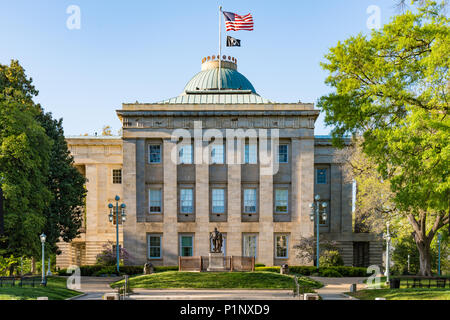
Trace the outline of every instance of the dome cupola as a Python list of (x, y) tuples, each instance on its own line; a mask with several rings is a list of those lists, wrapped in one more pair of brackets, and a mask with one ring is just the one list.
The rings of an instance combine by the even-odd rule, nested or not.
[[(184, 89), (185, 94), (195, 91), (218, 90), (219, 61), (218, 56), (209, 56), (202, 59), (202, 64), (201, 71), (192, 78), (187, 84)], [(226, 56), (224, 55), (221, 61), (220, 75), (221, 81), (221, 90), (241, 90), (250, 91), (256, 94), (254, 87), (246, 77), (237, 71), (237, 61), (234, 57)]]

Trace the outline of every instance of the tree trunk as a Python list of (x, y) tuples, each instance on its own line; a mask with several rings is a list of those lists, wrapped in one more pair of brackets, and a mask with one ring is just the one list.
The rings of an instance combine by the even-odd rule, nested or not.
[(419, 256), (420, 268), (419, 275), (426, 276), (431, 276), (431, 260), (430, 243), (418, 242), (420, 243), (416, 243), (419, 252)]
[(34, 274), (36, 273), (36, 262), (34, 257), (32, 257), (31, 260), (31, 273)]

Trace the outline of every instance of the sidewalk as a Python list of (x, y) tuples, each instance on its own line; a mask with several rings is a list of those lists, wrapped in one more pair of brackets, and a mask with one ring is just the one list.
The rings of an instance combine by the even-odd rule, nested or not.
[(323, 300), (359, 300), (344, 294), (346, 292), (350, 292), (350, 286), (356, 283), (358, 290), (363, 289), (367, 287), (364, 281), (368, 278), (364, 277), (359, 277), (337, 278), (313, 277), (309, 277), (324, 284), (325, 286), (315, 291), (321, 296)]
[(293, 297), (293, 290), (235, 290), (231, 289), (227, 290), (217, 289), (167, 289), (163, 290), (157, 289), (152, 290), (150, 289), (133, 289), (133, 293), (128, 297), (133, 300), (299, 300), (299, 297)]
[(86, 294), (85, 295), (78, 297), (72, 300), (101, 300), (104, 294), (109, 292), (113, 292), (117, 291), (109, 286), (110, 283), (120, 280), (124, 277), (87, 277), (83, 276), (81, 279), (81, 289), (77, 291), (80, 291)]

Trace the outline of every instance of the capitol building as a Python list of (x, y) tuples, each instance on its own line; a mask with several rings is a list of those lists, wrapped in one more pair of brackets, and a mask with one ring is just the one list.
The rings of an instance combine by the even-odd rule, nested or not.
[(156, 265), (177, 266), (179, 256), (207, 256), (211, 249), (210, 234), (216, 227), (224, 236), (223, 251), (226, 256), (254, 256), (256, 262), (269, 266), (285, 264), (304, 265), (314, 263), (299, 259), (294, 248), (301, 238), (315, 236), (315, 222), (310, 219), (310, 206), (317, 194), (326, 205), (327, 215), (319, 219), (321, 238), (336, 241), (345, 264), (357, 266), (381, 265), (382, 244), (375, 234), (354, 233), (352, 225), (352, 183), (344, 179), (342, 166), (328, 136), (314, 136), (315, 122), (320, 113), (312, 103), (280, 103), (263, 98), (248, 79), (238, 71), (236, 58), (223, 56), (220, 67), (217, 56), (202, 59), (201, 71), (188, 82), (179, 96), (155, 103), (124, 103), (116, 113), (122, 123), (122, 136), (86, 136), (66, 137), (77, 167), (87, 179), (87, 194), (83, 224), (80, 236), (69, 243), (61, 242), (57, 245), (62, 253), (57, 258), (57, 267), (95, 264), (97, 255), (109, 243), (116, 243), (116, 226), (109, 221), (108, 203), (115, 203), (115, 196), (120, 195), (120, 203), (125, 203), (127, 220), (119, 225), (120, 242), (130, 255), (132, 265), (142, 265), (148, 261)]

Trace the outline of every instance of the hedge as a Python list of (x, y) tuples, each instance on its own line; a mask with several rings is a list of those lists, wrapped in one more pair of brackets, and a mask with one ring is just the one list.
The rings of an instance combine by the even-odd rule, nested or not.
[[(116, 274), (116, 266), (88, 265), (90, 266), (80, 266), (80, 270), (81, 276), (99, 276), (103, 274)], [(120, 270), (121, 274), (136, 275), (143, 274), (143, 266), (120, 266)], [(178, 271), (178, 266), (155, 266), (154, 269), (155, 272)], [(67, 269), (62, 269), (58, 271), (59, 275), (67, 276), (72, 274), (67, 273)]]
[[(331, 277), (332, 274), (337, 275), (339, 274), (344, 277), (364, 277), (368, 276), (366, 268), (345, 266), (326, 267), (318, 269), (314, 266), (289, 266), (289, 272), (306, 276), (317, 275), (325, 277)], [(100, 276), (104, 274), (116, 274), (116, 266), (111, 266), (93, 265), (91, 266), (81, 266), (80, 268), (81, 276)], [(121, 274), (134, 275), (138, 275), (143, 273), (143, 266), (120, 266)], [(154, 272), (178, 271), (178, 266), (154, 266)], [(280, 266), (274, 266), (272, 267), (255, 267), (255, 271), (280, 272)], [(67, 269), (61, 269), (57, 274), (66, 276), (71, 274), (67, 274)]]
[[(339, 273), (343, 277), (367, 277), (367, 269), (362, 267), (340, 266), (319, 268), (319, 272), (315, 266), (289, 266), (289, 272), (299, 274), (306, 276), (317, 275), (325, 277), (331, 277), (334, 273), (337, 277)], [(280, 272), (280, 267), (255, 267), (255, 271)]]

